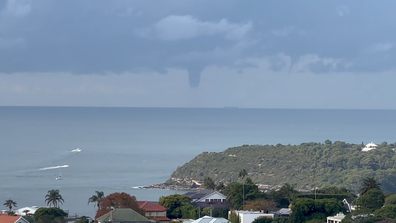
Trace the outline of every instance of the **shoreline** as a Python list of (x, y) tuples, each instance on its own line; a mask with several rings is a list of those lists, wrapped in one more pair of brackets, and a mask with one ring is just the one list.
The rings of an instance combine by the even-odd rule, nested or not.
[(159, 189), (168, 190), (185, 191), (191, 191), (200, 190), (200, 188), (192, 188), (188, 186), (178, 185), (170, 185), (163, 183), (159, 183), (161, 184), (153, 184), (145, 186), (138, 187), (136, 188), (145, 189)]

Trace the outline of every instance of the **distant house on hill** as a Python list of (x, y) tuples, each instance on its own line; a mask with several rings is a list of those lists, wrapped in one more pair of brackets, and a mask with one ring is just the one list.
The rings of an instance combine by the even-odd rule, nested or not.
[(167, 209), (161, 205), (159, 204), (147, 201), (137, 201), (138, 204), (140, 209), (142, 209), (145, 213), (145, 217), (149, 219), (155, 220), (157, 222), (169, 222), (170, 220), (167, 216), (166, 218), (166, 213)]
[(99, 223), (152, 223), (150, 220), (130, 208), (122, 208), (118, 209), (115, 209), (95, 219)]
[(193, 191), (185, 193), (184, 195), (190, 198), (191, 198), (192, 204), (197, 207), (203, 208), (207, 207), (220, 208), (230, 208), (231, 206), (227, 201), (227, 197), (221, 193), (213, 190), (201, 190), (199, 191)]
[(229, 221), (227, 219), (223, 218), (216, 218), (209, 216), (205, 216), (203, 217), (202, 217), (196, 220), (191, 222), (192, 223), (229, 223)]
[[(240, 219), (240, 223), (250, 223), (259, 218), (267, 218), (274, 219), (276, 215), (272, 213), (265, 213), (258, 211), (250, 211), (236, 210), (232, 212), (234, 212), (238, 215)], [(229, 217), (231, 213), (231, 211), (230, 210), (229, 213)]]
[(342, 213), (339, 213), (334, 216), (328, 216), (326, 220), (327, 223), (341, 223), (341, 222), (345, 217), (346, 216)]
[(7, 214), (8, 215), (2, 214), (0, 216), (0, 222), (3, 223), (29, 223), (28, 221), (21, 216), (10, 216)]
[(372, 142), (368, 143), (361, 151), (365, 151), (364, 152), (372, 150), (377, 148), (378, 145), (377, 145)]

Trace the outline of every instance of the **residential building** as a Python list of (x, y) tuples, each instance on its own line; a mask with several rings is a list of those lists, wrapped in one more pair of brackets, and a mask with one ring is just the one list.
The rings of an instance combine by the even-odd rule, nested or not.
[(331, 216), (327, 217), (327, 221), (325, 222), (330, 223), (341, 223), (341, 222), (345, 217), (346, 216), (342, 213), (338, 213), (337, 215), (333, 216)]
[[(238, 215), (240, 219), (240, 223), (250, 223), (257, 219), (258, 218), (269, 218), (273, 219), (275, 218), (275, 214), (273, 213), (266, 213), (258, 211), (249, 211), (237, 210), (232, 211), (234, 212)], [(229, 216), (231, 213), (231, 211), (229, 211)]]
[(0, 222), (3, 223), (29, 223), (28, 221), (21, 216), (10, 216), (7, 214), (1, 214), (0, 217)]
[(31, 207), (26, 207), (20, 208), (16, 210), (15, 209), (15, 214), (18, 215), (23, 216), (27, 215), (31, 215), (35, 213), (39, 208), (38, 206), (33, 206)]
[(207, 207), (220, 208), (230, 208), (231, 206), (232, 205), (227, 202), (227, 197), (221, 193), (217, 191), (211, 190), (201, 190), (197, 191), (193, 191), (185, 193), (184, 195), (191, 198), (192, 202), (193, 205), (197, 207), (203, 208)]
[(135, 211), (130, 208), (123, 208), (119, 209), (115, 209), (95, 219), (99, 223), (152, 223), (150, 220)]
[(216, 218), (209, 216), (205, 216), (203, 217), (202, 217), (196, 220), (191, 222), (192, 223), (229, 223), (229, 221), (227, 219), (223, 218)]
[(377, 146), (379, 145), (377, 145), (372, 142), (368, 143), (361, 151), (366, 151), (364, 152), (369, 151), (375, 149), (377, 149)]
[(137, 201), (138, 204), (140, 209), (142, 209), (145, 213), (145, 217), (149, 219), (155, 220), (157, 222), (169, 222), (170, 220), (166, 215), (166, 213), (167, 209), (161, 205), (157, 203), (149, 202), (151, 201)]

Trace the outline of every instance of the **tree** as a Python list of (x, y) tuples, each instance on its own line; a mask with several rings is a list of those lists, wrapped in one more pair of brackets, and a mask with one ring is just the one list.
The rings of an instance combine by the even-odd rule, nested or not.
[(182, 207), (184, 206), (191, 205), (191, 199), (188, 197), (184, 195), (174, 194), (175, 195), (164, 196), (159, 199), (159, 204), (166, 208), (167, 210), (167, 217), (173, 219), (182, 217)]
[(293, 201), (291, 209), (292, 213), (289, 218), (290, 222), (296, 223), (300, 223), (309, 221), (314, 219), (318, 219), (324, 221), (325, 221), (327, 216), (333, 215), (337, 213), (342, 212), (345, 210), (343, 206), (342, 202), (336, 199), (320, 199), (316, 200), (309, 198), (300, 198)]
[(377, 189), (382, 191), (381, 186), (380, 188), (380, 183), (376, 182), (378, 181), (372, 177), (366, 177), (368, 178), (364, 178), (363, 181), (362, 185), (359, 191), (360, 195), (361, 196), (362, 196), (367, 192), (372, 189)]
[(245, 199), (243, 199), (243, 197), (241, 193), (241, 189), (243, 188), (243, 184), (236, 182), (234, 182), (226, 186), (224, 193), (227, 197), (227, 201), (232, 204), (235, 209), (241, 209), (243, 204), (244, 200), (252, 200), (265, 197), (265, 195), (260, 193), (258, 187), (247, 178), (245, 183), (244, 188), (246, 192), (245, 195)]
[(229, 220), (231, 223), (240, 223), (240, 219), (239, 214), (238, 215), (235, 211), (231, 211), (230, 213)]
[(223, 182), (219, 182), (215, 189), (216, 190), (222, 193), (223, 193), (223, 192), (225, 188), (225, 186)]
[(8, 209), (9, 207), (9, 213), (11, 213), (13, 207), (17, 207), (17, 202), (14, 201), (10, 199), (8, 201), (7, 199), (3, 205), (7, 207)]
[(212, 178), (208, 177), (207, 176), (204, 180), (203, 185), (206, 189), (214, 190), (215, 188), (216, 187), (214, 182)]
[(248, 174), (246, 170), (245, 169), (241, 169), (243, 170), (240, 170), (239, 175), (240, 178), (242, 178), (243, 187), (242, 188), (242, 193), (243, 191), (242, 198), (242, 209), (244, 209), (244, 205), (245, 193), (244, 184), (245, 184), (244, 180), (245, 176), (249, 175)]
[(51, 207), (52, 204), (55, 207), (59, 207), (58, 205), (59, 203), (63, 204), (64, 200), (57, 189), (56, 190), (52, 189), (54, 190), (49, 190), (46, 196), (45, 197), (45, 202)]
[(245, 204), (245, 209), (248, 210), (259, 211), (263, 211), (267, 213), (271, 210), (275, 209), (276, 208), (276, 204), (274, 201), (263, 199), (254, 199), (256, 200), (247, 201)]
[(144, 216), (144, 210), (140, 209), (135, 196), (132, 196), (124, 192), (119, 193), (117, 192), (118, 193), (113, 193), (101, 199), (100, 205), (100, 209), (98, 209), (96, 213), (95, 218), (99, 217), (111, 211), (112, 208), (130, 208), (142, 215)]
[(49, 208), (40, 208), (35, 211), (34, 216), (36, 220), (37, 223), (51, 223), (64, 222), (64, 217), (68, 216), (67, 215), (63, 210), (57, 207), (51, 207)]
[(386, 195), (385, 202), (385, 206), (387, 206), (396, 205), (396, 194), (392, 194), (387, 196)]
[(395, 219), (396, 217), (396, 206), (394, 205), (390, 205), (392, 206), (386, 206), (379, 209), (374, 212), (374, 215), (382, 219), (385, 219), (390, 218)]
[(385, 201), (385, 196), (381, 190), (374, 188), (375, 189), (371, 189), (357, 199), (355, 203), (358, 207), (360, 209), (362, 209), (375, 210), (380, 208), (384, 205)]
[(90, 197), (88, 201), (88, 205), (90, 203), (94, 203), (94, 206), (98, 208), (99, 211), (100, 207), (100, 204), (101, 200), (104, 196), (104, 192), (102, 191), (95, 191), (96, 194)]
[(270, 223), (274, 220), (272, 218), (257, 218), (251, 223)]

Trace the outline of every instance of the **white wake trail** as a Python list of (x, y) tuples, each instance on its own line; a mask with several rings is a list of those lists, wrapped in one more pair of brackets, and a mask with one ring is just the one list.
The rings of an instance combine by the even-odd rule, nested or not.
[(39, 170), (47, 170), (56, 169), (63, 168), (67, 168), (70, 166), (68, 165), (63, 165), (61, 166), (55, 166), (49, 167), (39, 168)]

